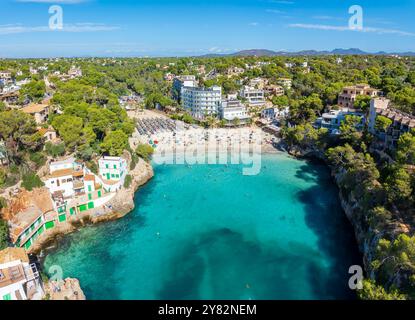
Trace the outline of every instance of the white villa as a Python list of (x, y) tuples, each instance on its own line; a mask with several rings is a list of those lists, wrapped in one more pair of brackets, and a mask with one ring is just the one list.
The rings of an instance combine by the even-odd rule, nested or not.
[(50, 163), (50, 174), (47, 178), (45, 185), (50, 191), (52, 195), (59, 191), (65, 197), (72, 197), (75, 193), (75, 182), (78, 177), (83, 177), (83, 170), (82, 166), (77, 164), (74, 158), (70, 158), (62, 161), (58, 161)]
[(292, 88), (292, 79), (288, 78), (279, 78), (277, 81), (278, 84), (289, 90)]
[(106, 156), (99, 159), (99, 175), (102, 180), (104, 189), (110, 192), (114, 192), (120, 189), (124, 183), (126, 176), (128, 172), (126, 160), (120, 157), (112, 157)]
[(318, 128), (323, 128), (328, 129), (329, 133), (333, 135), (337, 135), (340, 134), (340, 127), (342, 123), (346, 118), (348, 116), (357, 116), (361, 118), (361, 122), (358, 126), (359, 131), (363, 129), (365, 122), (365, 118), (364, 113), (357, 111), (353, 109), (345, 108), (340, 109), (342, 110), (332, 110), (323, 114), (322, 116), (316, 120), (315, 125)]
[(54, 208), (58, 214), (60, 222), (66, 221), (68, 211), (71, 216), (72, 215), (100, 207), (113, 198), (118, 190), (122, 189), (127, 173), (128, 173), (126, 160), (119, 157), (102, 157), (99, 161), (99, 176), (93, 173), (81, 163), (77, 163), (75, 159), (71, 158), (61, 161), (52, 162), (50, 165), (50, 173), (46, 178), (45, 184), (51, 195)]
[(240, 91), (239, 95), (243, 98), (247, 100), (248, 102), (249, 107), (258, 107), (263, 106), (266, 104), (264, 90), (253, 88), (255, 87), (248, 86), (244, 86)]
[(235, 99), (230, 99), (222, 102), (222, 104), (219, 110), (219, 114), (221, 119), (225, 120), (228, 124), (232, 123), (235, 119), (237, 119), (243, 124), (249, 121), (250, 117), (247, 111), (246, 106), (242, 104), (239, 100)]

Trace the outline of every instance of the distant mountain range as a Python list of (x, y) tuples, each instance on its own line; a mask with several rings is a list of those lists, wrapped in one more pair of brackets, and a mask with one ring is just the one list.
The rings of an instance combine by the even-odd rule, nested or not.
[(306, 50), (295, 52), (279, 51), (275, 51), (264, 49), (255, 49), (245, 50), (229, 54), (209, 54), (201, 56), (203, 57), (221, 57), (230, 56), (241, 57), (256, 56), (261, 57), (284, 56), (311, 56), (334, 55), (390, 55), (411, 56), (415, 56), (415, 52), (392, 53), (388, 53), (383, 51), (374, 53), (365, 52), (357, 48), (352, 48), (348, 49), (335, 49), (331, 51)]

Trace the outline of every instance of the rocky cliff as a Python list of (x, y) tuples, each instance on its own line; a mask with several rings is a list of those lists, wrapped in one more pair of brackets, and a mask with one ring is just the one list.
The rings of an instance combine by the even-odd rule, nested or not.
[(46, 296), (51, 300), (87, 300), (82, 290), (78, 279), (68, 278), (60, 281), (49, 281), (45, 286)]
[[(374, 269), (373, 263), (376, 259), (376, 254), (380, 239), (395, 239), (402, 234), (410, 234), (411, 229), (409, 225), (403, 223), (398, 220), (386, 220), (380, 225), (373, 227), (369, 221), (367, 209), (365, 209), (365, 205), (367, 198), (360, 194), (341, 192), (341, 182), (346, 172), (343, 167), (334, 167), (329, 164), (323, 152), (315, 148), (305, 149), (295, 146), (288, 148), (288, 153), (296, 157), (318, 159), (325, 162), (330, 169), (334, 180), (339, 188), (339, 196), (342, 207), (347, 217), (353, 226), (355, 235), (363, 260), (363, 266), (367, 274), (367, 278), (374, 279), (378, 278), (377, 270)], [(403, 288), (409, 281), (412, 275), (408, 270), (403, 268), (392, 274), (386, 274), (388, 287)], [(373, 187), (373, 196), (375, 193), (374, 189), (380, 184), (376, 180)]]

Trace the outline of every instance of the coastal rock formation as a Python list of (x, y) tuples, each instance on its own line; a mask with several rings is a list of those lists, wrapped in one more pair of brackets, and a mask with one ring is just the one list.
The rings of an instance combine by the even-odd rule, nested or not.
[[(342, 207), (348, 219), (352, 224), (359, 249), (362, 254), (364, 268), (369, 279), (376, 279), (376, 271), (373, 266), (373, 263), (376, 259), (376, 253), (380, 239), (396, 239), (399, 235), (404, 234), (411, 235), (411, 230), (410, 226), (402, 222), (394, 221), (385, 221), (381, 228), (376, 228), (372, 227), (367, 218), (368, 213), (365, 208), (366, 199), (360, 194), (356, 194), (352, 192), (347, 194), (341, 191), (341, 183), (347, 171), (341, 167), (334, 167), (327, 163), (327, 159), (323, 153), (312, 149), (302, 149), (298, 147), (294, 147), (287, 150), (290, 154), (296, 157), (318, 159), (325, 162), (331, 170), (331, 173), (339, 189), (339, 196)], [(413, 275), (404, 268), (401, 268), (392, 275), (389, 275), (387, 281), (390, 287), (402, 288), (407, 282), (408, 284)], [(375, 190), (380, 184), (376, 180), (373, 185), (369, 190), (373, 197), (375, 196)]]
[(50, 300), (87, 300), (80, 286), (79, 279), (68, 278), (60, 281), (49, 281), (45, 287), (46, 295)]
[[(123, 188), (117, 192), (116, 196), (107, 203), (104, 208), (96, 208), (93, 213), (88, 211), (72, 217), (63, 223), (59, 223), (55, 228), (45, 231), (30, 248), (30, 252), (36, 254), (40, 253), (43, 249), (47, 249), (50, 247), (54, 247), (57, 241), (65, 235), (74, 232), (80, 228), (88, 225), (108, 221), (116, 220), (124, 216), (133, 210), (135, 206), (134, 201), (135, 192), (143, 185), (153, 177), (154, 173), (151, 165), (140, 158), (134, 169), (129, 172), (132, 178), (132, 182), (128, 188)], [(124, 155), (126, 159), (129, 159), (128, 155)]]

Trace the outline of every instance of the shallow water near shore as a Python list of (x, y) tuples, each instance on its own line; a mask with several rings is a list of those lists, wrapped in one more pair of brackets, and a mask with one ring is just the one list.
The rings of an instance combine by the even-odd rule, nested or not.
[(88, 299), (348, 299), (353, 299), (356, 295), (348, 288), (349, 266), (361, 263), (352, 228), (341, 209), (337, 194), (338, 192), (325, 165), (296, 160), (284, 154), (268, 154), (262, 156), (262, 166), (259, 176), (243, 176), (240, 165), (158, 165), (154, 167), (155, 177), (136, 193), (136, 209), (123, 219), (85, 228), (74, 234), (67, 236), (46, 258), (44, 264), (45, 271), (55, 264), (62, 268), (64, 277), (77, 277)]

